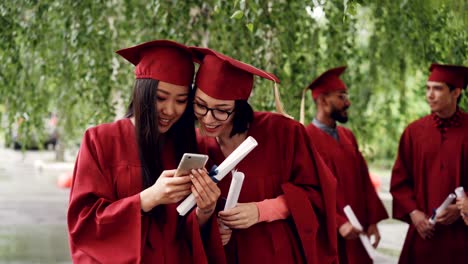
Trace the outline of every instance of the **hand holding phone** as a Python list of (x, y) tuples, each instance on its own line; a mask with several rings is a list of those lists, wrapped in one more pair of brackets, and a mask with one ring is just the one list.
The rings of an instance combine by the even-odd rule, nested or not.
[(208, 159), (208, 156), (203, 154), (187, 153), (185, 153), (182, 158), (178, 166), (175, 176), (176, 177), (189, 174), (192, 169), (199, 169), (204, 168), (205, 165)]

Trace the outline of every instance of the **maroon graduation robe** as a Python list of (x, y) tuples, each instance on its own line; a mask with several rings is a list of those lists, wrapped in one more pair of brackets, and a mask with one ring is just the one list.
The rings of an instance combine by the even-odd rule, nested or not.
[(433, 209), (437, 208), (456, 187), (461, 186), (468, 187), (468, 114), (462, 113), (460, 125), (456, 127), (449, 127), (445, 133), (441, 133), (435, 126), (431, 114), (412, 123), (406, 128), (401, 137), (397, 158), (392, 171), (391, 190), (393, 197), (393, 217), (411, 224), (409, 228), (400, 258), (400, 263), (468, 263), (468, 229), (464, 224), (461, 218), (451, 225), (447, 226), (436, 224), (434, 238), (423, 240), (420, 236), (410, 220), (409, 213), (417, 208), (429, 216), (432, 215)]
[[(313, 124), (309, 124), (306, 128), (309, 137), (337, 180), (337, 195), (338, 199), (337, 204), (337, 228), (348, 221), (343, 212), (344, 205), (350, 205), (365, 230), (371, 225), (376, 223), (389, 217), (372, 184), (369, 174), (367, 165), (362, 155), (359, 150), (357, 142), (352, 132), (348, 129), (341, 126), (337, 126), (337, 130), (339, 141), (317, 127)], [(372, 263), (360, 240), (346, 240), (339, 236), (338, 244), (340, 263)]]
[[(337, 263), (336, 228), (335, 218), (336, 210), (336, 182), (327, 167), (308, 141), (304, 128), (300, 123), (280, 115), (272, 113), (256, 112), (248, 131), (248, 136), (254, 137), (259, 144), (236, 168), (245, 174), (245, 178), (239, 199), (239, 203), (256, 202), (274, 198), (284, 193), (291, 215), (289, 219), (258, 223), (247, 229), (239, 229), (233, 230), (231, 239), (225, 247), (226, 257), (229, 263)], [(200, 151), (208, 154), (212, 162), (219, 165), (225, 158), (214, 138), (199, 137)], [(231, 174), (220, 182), (221, 197), (227, 197), (231, 179)]]
[[(68, 222), (70, 245), (72, 258), (75, 263), (208, 263), (206, 257), (196, 217), (193, 213), (184, 218), (178, 216), (175, 204), (163, 206), (163, 215), (157, 219), (141, 213), (139, 193), (142, 189), (141, 167), (133, 124), (129, 119), (123, 119), (113, 123), (100, 125), (86, 131), (76, 162), (70, 196), (68, 215)], [(172, 144), (168, 143), (164, 148), (164, 154), (163, 164), (166, 170), (176, 168), (176, 162), (173, 158)], [(209, 221), (209, 227), (212, 244), (207, 246), (222, 249), (216, 221)], [(209, 262), (219, 262), (215, 259)]]

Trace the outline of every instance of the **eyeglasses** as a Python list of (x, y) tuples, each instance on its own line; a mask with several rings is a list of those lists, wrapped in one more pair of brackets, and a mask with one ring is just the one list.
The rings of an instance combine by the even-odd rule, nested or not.
[(219, 121), (224, 121), (228, 119), (230, 115), (234, 113), (234, 110), (230, 111), (222, 110), (214, 108), (210, 108), (204, 105), (194, 102), (194, 111), (196, 115), (202, 117), (202, 116), (206, 116), (210, 110), (213, 117), (213, 118)]

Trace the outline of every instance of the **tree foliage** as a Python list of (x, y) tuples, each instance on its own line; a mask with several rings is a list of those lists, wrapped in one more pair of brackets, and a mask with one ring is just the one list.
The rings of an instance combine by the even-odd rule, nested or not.
[[(87, 127), (98, 123), (112, 121), (120, 108), (128, 103), (133, 82), (133, 66), (114, 54), (115, 50), (153, 39), (172, 39), (189, 45), (208, 46), (233, 57), (275, 73), (282, 81), (280, 88), (283, 103), (288, 113), (298, 118), (302, 90), (319, 74), (329, 68), (349, 65), (343, 79), (350, 89), (352, 104), (349, 126), (356, 134), (366, 156), (373, 159), (393, 159), (399, 137), (406, 124), (429, 112), (424, 99), (424, 87), (430, 63), (435, 62), (468, 65), (467, 11), (468, 5), (465, 1), (382, 0), (376, 1), (353, 0), (335, 1), (316, 0), (308, 1), (265, 0), (151, 1), (120, 0), (102, 1), (40, 1), (24, 0), (0, 2), (0, 60), (0, 96), (4, 111), (3, 118), (7, 124), (12, 124), (21, 117), (29, 119), (21, 127), (20, 132), (28, 136), (41, 130), (43, 117), (49, 112), (56, 112), (59, 116), (62, 139), (66, 142), (80, 138)], [(251, 102), (256, 110), (274, 110), (273, 85), (269, 82), (257, 79)], [(312, 118), (315, 108), (311, 98), (307, 95), (307, 121)], [(468, 102), (466, 94), (461, 106), (466, 109)]]

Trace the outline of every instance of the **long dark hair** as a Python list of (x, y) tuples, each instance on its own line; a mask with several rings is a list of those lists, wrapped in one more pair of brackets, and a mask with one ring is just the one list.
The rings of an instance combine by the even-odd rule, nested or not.
[[(161, 151), (164, 143), (158, 129), (158, 114), (156, 105), (157, 101), (156, 93), (159, 81), (151, 79), (136, 79), (132, 99), (128, 107), (125, 117), (135, 117), (135, 129), (136, 137), (142, 169), (142, 176), (143, 190), (154, 184), (164, 169), (162, 164)], [(175, 159), (177, 162), (185, 152), (197, 152), (197, 147), (194, 123), (195, 118), (192, 108), (189, 103), (193, 98), (193, 91), (189, 88), (189, 96), (187, 106), (182, 116), (170, 129), (165, 135), (169, 138), (173, 138)]]
[(230, 134), (231, 137), (235, 135), (235, 134), (239, 134), (245, 132), (254, 119), (254, 112), (252, 108), (249, 103), (245, 100), (236, 100), (235, 103), (235, 111), (233, 119), (233, 127)]

